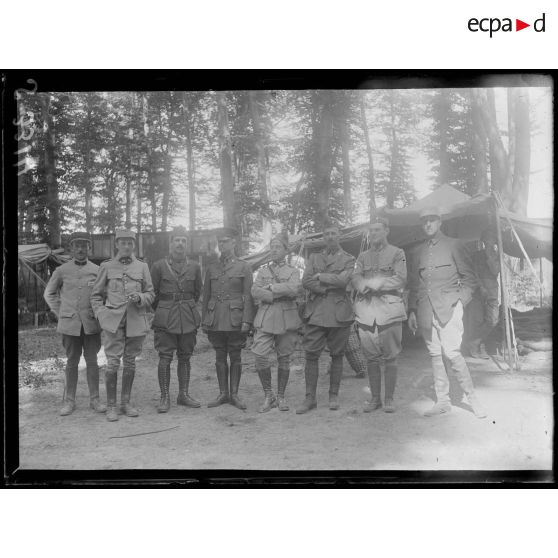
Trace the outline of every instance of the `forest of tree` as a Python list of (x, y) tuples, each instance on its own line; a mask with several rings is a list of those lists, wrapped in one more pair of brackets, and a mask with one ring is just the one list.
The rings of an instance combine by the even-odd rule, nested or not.
[(276, 91), (128, 92), (29, 93), (20, 95), (18, 106), (20, 123), (34, 132), (20, 137), (20, 149), (28, 149), (18, 177), (18, 218), (20, 239), (25, 242), (40, 241), (58, 247), (64, 234), (77, 228), (93, 232), (111, 232), (123, 226), (140, 231), (165, 231), (178, 222), (192, 229), (233, 226), (242, 231), (243, 236), (261, 245), (280, 229), (293, 233), (316, 230), (329, 215), (347, 226), (365, 221), (377, 206), (403, 207), (417, 197), (411, 165), (418, 152), (429, 158), (434, 185), (448, 184), (468, 194), (498, 190), (509, 209), (522, 214), (526, 213), (530, 171), (530, 144), (534, 133), (528, 88), (507, 89), (507, 128), (498, 124), (494, 89), (420, 89)]

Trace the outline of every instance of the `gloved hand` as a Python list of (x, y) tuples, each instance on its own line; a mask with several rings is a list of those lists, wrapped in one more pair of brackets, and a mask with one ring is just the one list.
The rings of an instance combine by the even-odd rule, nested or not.
[(415, 335), (418, 328), (417, 318), (415, 312), (411, 311), (409, 315), (408, 322), (408, 326), (411, 331), (413, 335)]

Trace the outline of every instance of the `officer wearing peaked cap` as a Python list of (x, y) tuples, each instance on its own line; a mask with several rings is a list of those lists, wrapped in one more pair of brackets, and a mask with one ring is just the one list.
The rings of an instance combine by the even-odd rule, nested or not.
[(170, 397), (169, 393), (171, 364), (175, 351), (178, 359), (177, 370), (179, 389), (177, 404), (192, 407), (200, 407), (200, 403), (189, 395), (190, 369), (190, 359), (195, 347), (197, 332), (201, 319), (196, 306), (200, 297), (202, 286), (200, 265), (196, 262), (187, 259), (187, 249), (188, 233), (183, 226), (174, 227), (171, 236), (170, 255), (154, 263), (151, 273), (156, 300), (156, 309), (153, 323), (155, 348), (159, 353), (158, 375), (161, 392), (161, 398), (157, 411), (163, 414), (170, 409)]
[(128, 230), (117, 230), (115, 237), (117, 252), (115, 257), (101, 264), (98, 276), (91, 293), (91, 304), (105, 336), (104, 347), (107, 360), (105, 379), (107, 394), (107, 420), (112, 421), (118, 420), (116, 408), (117, 374), (121, 359), (123, 363), (121, 398), (121, 412), (131, 417), (138, 416), (138, 412), (130, 403), (131, 391), (135, 373), (135, 359), (140, 354), (143, 342), (150, 326), (147, 314), (155, 297), (150, 273), (147, 264), (138, 260), (133, 253), (135, 245), (135, 233)]
[[(218, 260), (209, 264), (204, 278), (202, 316), (202, 326), (216, 352), (216, 370), (219, 387), (219, 396), (208, 404), (208, 407), (215, 407), (228, 402), (240, 409), (246, 409), (246, 404), (237, 396), (242, 371), (241, 352), (253, 320), (253, 301), (251, 293), (252, 281), (252, 272), (249, 265), (235, 256), (234, 251), (238, 233), (233, 229), (228, 228), (221, 231), (217, 238), (220, 255)], [(230, 367), (227, 361), (227, 355), (230, 361)]]
[(90, 293), (100, 268), (89, 260), (88, 256), (91, 245), (91, 235), (86, 232), (76, 232), (71, 235), (69, 243), (73, 256), (72, 260), (59, 266), (53, 273), (44, 291), (44, 297), (50, 308), (58, 318), (57, 331), (62, 334), (62, 342), (67, 354), (67, 361), (65, 373), (65, 395), (64, 404), (60, 411), (60, 415), (65, 416), (71, 414), (75, 408), (75, 399), (78, 377), (78, 367), (82, 352), (86, 363), (86, 372), (90, 398), (90, 405), (93, 410), (101, 413), (106, 411), (106, 407), (99, 402), (99, 369), (97, 361), (97, 354), (101, 346), (100, 329), (90, 304)]

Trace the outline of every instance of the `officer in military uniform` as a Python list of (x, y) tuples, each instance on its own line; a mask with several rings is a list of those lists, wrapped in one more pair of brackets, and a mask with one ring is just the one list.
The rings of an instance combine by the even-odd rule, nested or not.
[(155, 297), (150, 274), (147, 264), (137, 259), (133, 253), (135, 245), (135, 233), (128, 230), (118, 230), (115, 235), (117, 252), (115, 257), (102, 263), (91, 294), (91, 304), (104, 334), (103, 344), (107, 360), (105, 379), (107, 395), (107, 420), (112, 421), (118, 420), (116, 408), (117, 374), (121, 358), (123, 362), (123, 368), (121, 394), (121, 412), (130, 417), (136, 417), (139, 413), (130, 403), (130, 396), (135, 373), (135, 359), (140, 354), (145, 337), (150, 328), (148, 314)]
[(90, 397), (90, 407), (97, 412), (104, 413), (107, 408), (99, 402), (99, 369), (97, 361), (97, 354), (101, 348), (100, 328), (90, 304), (90, 293), (98, 273), (99, 267), (87, 259), (91, 243), (91, 234), (83, 232), (72, 233), (70, 240), (70, 246), (73, 256), (72, 260), (56, 268), (44, 290), (44, 297), (51, 310), (58, 318), (57, 331), (62, 334), (62, 342), (66, 351), (67, 359), (65, 374), (65, 394), (64, 403), (59, 414), (65, 416), (71, 414), (75, 408), (75, 399), (78, 377), (78, 367), (82, 352), (86, 362), (87, 380)]
[[(251, 291), (253, 281), (251, 267), (234, 255), (237, 233), (234, 229), (225, 229), (218, 237), (219, 259), (208, 265), (204, 279), (202, 311), (202, 327), (216, 352), (216, 370), (220, 393), (218, 397), (209, 403), (207, 407), (215, 407), (229, 402), (243, 411), (247, 407), (238, 395), (238, 390), (242, 371), (241, 350), (245, 343), (247, 334), (251, 328), (253, 316), (253, 302)], [(227, 361), (227, 354), (230, 360), (230, 368)]]
[(153, 323), (155, 348), (159, 354), (158, 375), (161, 397), (157, 411), (164, 414), (170, 409), (170, 397), (169, 392), (171, 362), (176, 351), (178, 360), (177, 369), (179, 388), (177, 405), (199, 408), (201, 404), (189, 395), (190, 367), (190, 359), (196, 344), (196, 335), (201, 319), (196, 306), (201, 294), (202, 284), (200, 267), (198, 263), (187, 259), (187, 231), (183, 226), (173, 228), (171, 235), (171, 248), (170, 255), (156, 262), (151, 269), (151, 276), (156, 297), (154, 305), (156, 309)]
[[(277, 406), (282, 411), (288, 411), (289, 407), (285, 400), (285, 391), (290, 373), (290, 357), (294, 351), (298, 329), (302, 324), (298, 312), (296, 300), (302, 289), (300, 274), (297, 268), (285, 263), (288, 247), (286, 240), (279, 234), (270, 242), (271, 262), (259, 269), (251, 292), (258, 308), (254, 321), (255, 334), (251, 349), (255, 357), (256, 368), (264, 391), (265, 399), (258, 412), (264, 413)], [(278, 365), (278, 383), (277, 398), (273, 395), (270, 362), (270, 357), (275, 351), (277, 355)]]
[(463, 310), (470, 301), (477, 284), (469, 256), (463, 245), (459, 240), (447, 237), (441, 231), (441, 213), (439, 208), (426, 208), (419, 214), (427, 238), (416, 253), (412, 267), (409, 298), (409, 327), (414, 334), (419, 327), (431, 357), (437, 402), (424, 416), (432, 416), (450, 412), (449, 381), (443, 360), (443, 354), (447, 357), (461, 387), (466, 394), (473, 411), (478, 418), (486, 418), (486, 413), (482, 407), (475, 392), (471, 376), (460, 349), (463, 333)]
[(339, 244), (340, 233), (339, 226), (329, 222), (324, 225), (323, 236), (326, 246), (323, 251), (311, 254), (306, 264), (303, 280), (303, 287), (309, 291), (303, 315), (305, 321), (303, 345), (306, 357), (305, 375), (306, 395), (304, 402), (297, 408), (296, 413), (302, 414), (317, 407), (316, 394), (318, 376), (318, 359), (327, 342), (331, 357), (329, 400), (329, 408), (336, 411), (339, 407), (338, 394), (343, 368), (343, 356), (354, 318), (353, 308), (346, 288), (353, 273), (355, 260), (353, 256), (342, 250)]
[(371, 395), (371, 400), (364, 406), (364, 412), (370, 412), (382, 407), (381, 394), (381, 363), (384, 363), (385, 385), (384, 412), (391, 413), (395, 411), (393, 399), (397, 375), (397, 355), (401, 352), (402, 330), (402, 322), (407, 319), (402, 293), (406, 285), (407, 273), (405, 254), (403, 250), (388, 243), (389, 223), (387, 219), (377, 216), (371, 222), (369, 230), (371, 247), (360, 254), (357, 260), (352, 283), (357, 293), (354, 306), (359, 336), (363, 352), (366, 357)]
[(466, 309), (466, 321), (469, 330), (468, 341), (468, 348), (471, 356), (475, 358), (489, 359), (484, 342), (497, 324), (499, 317), (498, 288), (498, 276), (500, 272), (500, 266), (496, 235), (492, 230), (487, 229), (482, 232), (480, 240), (482, 245), (482, 249), (473, 251), (471, 257), (475, 274), (479, 284), (470, 303)]

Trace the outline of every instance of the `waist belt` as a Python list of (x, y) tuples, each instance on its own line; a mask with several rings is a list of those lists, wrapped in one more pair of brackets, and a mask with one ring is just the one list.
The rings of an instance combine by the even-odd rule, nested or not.
[(241, 293), (226, 293), (228, 294), (215, 295), (211, 297), (211, 300), (215, 300), (221, 302), (225, 300), (231, 300), (243, 301), (243, 294)]
[(194, 298), (192, 294), (188, 293), (179, 292), (177, 293), (161, 293), (159, 296), (159, 300), (167, 301), (170, 300), (176, 301), (183, 300), (191, 300)]
[(399, 291), (395, 290), (381, 290), (383, 291), (378, 291), (368, 292), (364, 294), (358, 294), (358, 297), (362, 299), (362, 298), (366, 298), (377, 297), (385, 295), (392, 295), (396, 296), (401, 297), (401, 293)]

